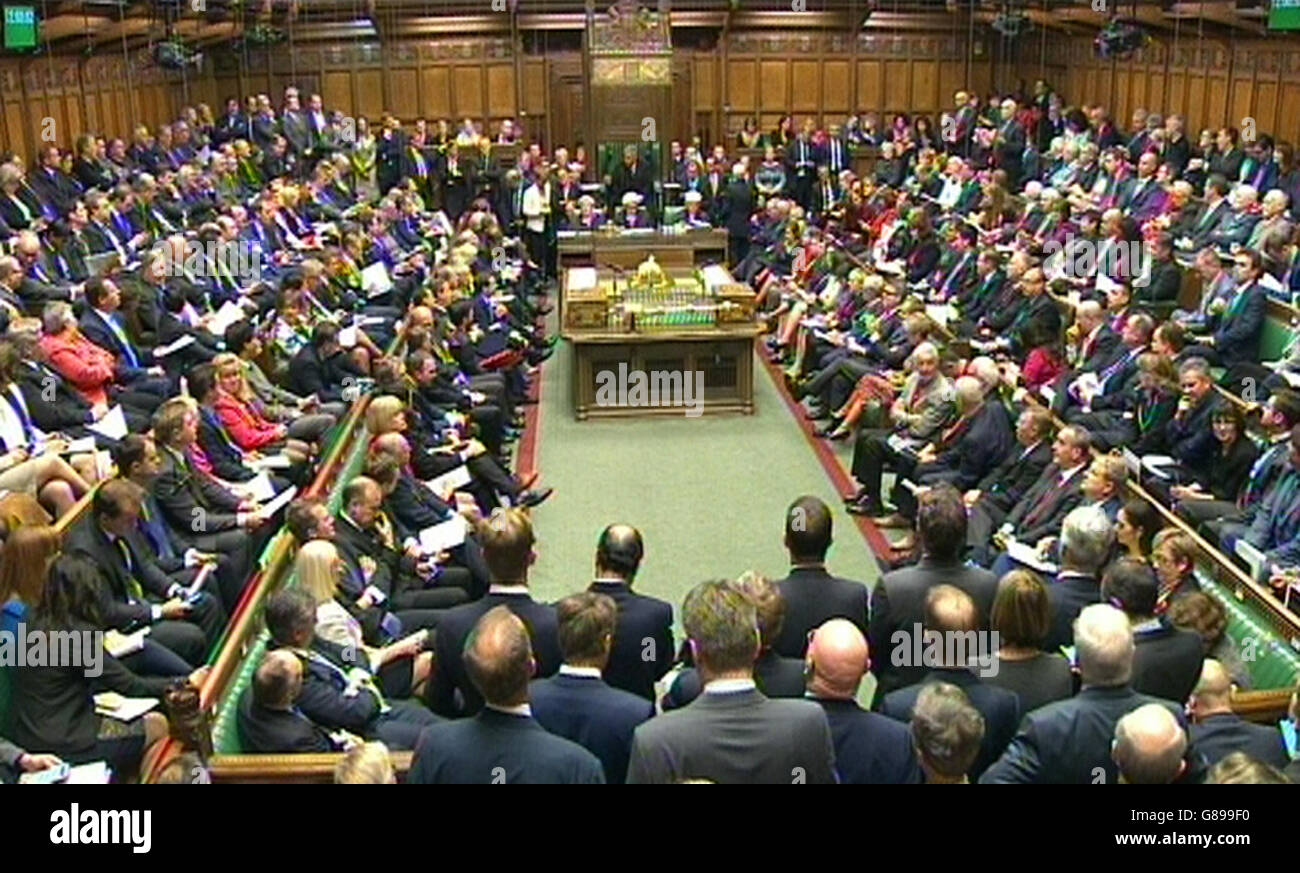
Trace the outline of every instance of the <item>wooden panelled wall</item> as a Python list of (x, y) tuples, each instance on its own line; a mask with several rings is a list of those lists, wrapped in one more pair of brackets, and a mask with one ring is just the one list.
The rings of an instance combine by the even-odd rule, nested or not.
[[(552, 145), (584, 139), (583, 59), (577, 52), (517, 55), (509, 39), (465, 36), (435, 41), (284, 46), (236, 53), (213, 51), (202, 70), (183, 77), (138, 63), (129, 72), (121, 56), (43, 58), (0, 62), (0, 95), (4, 111), (0, 145), (28, 154), (39, 142), (41, 118), (55, 117), (56, 144), (68, 148), (85, 129), (126, 137), (136, 122), (153, 126), (174, 119), (182, 105), (208, 102), (218, 114), (226, 97), (267, 93), (278, 106), (285, 86), (321, 93), (326, 107), (375, 121), (388, 110), (407, 122), (420, 118), (472, 119), (492, 127), (503, 118), (522, 119), (528, 132)], [(930, 35), (751, 31), (731, 33), (710, 50), (679, 50), (675, 55), (673, 114), (658, 125), (661, 140), (700, 134), (709, 142), (732, 136), (752, 114), (769, 130), (783, 114), (811, 115), (824, 125), (862, 111), (935, 113), (950, 106), (953, 91), (966, 86), (985, 93), (991, 86), (997, 42), (977, 33), (973, 43), (962, 33)]]
[(386, 110), (406, 122), (422, 117), (432, 120), (469, 118), (492, 126), (501, 119), (544, 116), (546, 111), (546, 63), (541, 57), (524, 59), (517, 84), (514, 54), (509, 40), (466, 38), (433, 42), (401, 42), (381, 45), (365, 43), (325, 46), (301, 46), (289, 52), (282, 49), (216, 57), (214, 87), (217, 101), (250, 93), (267, 93), (278, 106), (285, 87), (295, 83), (304, 93), (319, 92), (327, 109), (338, 109), (349, 117), (363, 116), (376, 123)]
[[(31, 157), (37, 148), (47, 141), (41, 137), (47, 131), (53, 134), (53, 144), (71, 149), (80, 133), (91, 131), (128, 139), (133, 126), (139, 122), (152, 126), (174, 119), (188, 94), (197, 102), (200, 82), (211, 81), (211, 71), (195, 73), (187, 84), (178, 73), (168, 73), (137, 61), (129, 68), (125, 59), (121, 55), (86, 58), (65, 56), (0, 60), (0, 106), (3, 110), (3, 122), (0, 126), (0, 147)], [(53, 119), (52, 131), (45, 119)]]
[(846, 115), (869, 111), (935, 114), (950, 107), (955, 90), (971, 86), (983, 94), (990, 86), (993, 68), (990, 52), (992, 42), (979, 35), (970, 43), (964, 34), (917, 35), (740, 33), (730, 35), (721, 51), (697, 54), (693, 62), (694, 107), (697, 117), (716, 113), (725, 134), (734, 135), (750, 115), (756, 117), (762, 130), (771, 130), (783, 114), (811, 115), (824, 124), (842, 121)]
[(1121, 126), (1126, 128), (1133, 108), (1184, 113), (1193, 142), (1201, 128), (1229, 125), (1243, 127), (1243, 119), (1254, 118), (1258, 133), (1269, 133), (1293, 143), (1300, 143), (1300, 37), (1284, 36), (1259, 40), (1239, 40), (1228, 43), (1197, 39), (1195, 29), (1189, 27), (1176, 42), (1171, 38), (1155, 41), (1128, 60), (1103, 60), (1095, 56), (1090, 38), (1048, 40), (1044, 64), (1037, 43), (1019, 56), (1021, 75), (1032, 81), (1043, 69), (1069, 105), (1087, 102), (1104, 104)]

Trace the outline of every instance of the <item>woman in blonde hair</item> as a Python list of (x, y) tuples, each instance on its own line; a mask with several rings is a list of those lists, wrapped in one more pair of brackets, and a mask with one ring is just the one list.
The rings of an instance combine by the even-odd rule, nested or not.
[[(429, 631), (421, 630), (383, 646), (371, 646), (366, 642), (361, 623), (338, 599), (341, 578), (347, 569), (334, 544), (327, 540), (320, 539), (307, 542), (299, 550), (295, 563), (297, 586), (312, 597), (317, 606), (315, 634), (318, 639), (364, 655), (371, 672), (377, 674), (385, 694), (398, 699), (420, 694), (432, 668), (432, 652), (424, 651)], [(401, 621), (387, 612), (376, 631), (392, 638), (401, 632)], [(371, 609), (377, 605), (370, 585), (354, 606), (359, 612)], [(390, 627), (397, 633), (388, 633)]]
[(222, 353), (213, 360), (217, 382), (217, 394), (213, 407), (236, 444), (245, 451), (282, 452), (293, 465), (308, 463), (316, 452), (316, 447), (310, 442), (293, 436), (293, 426), (269, 421), (259, 409), (260, 404), (246, 381), (242, 361), (234, 354)]
[(334, 784), (395, 784), (396, 780), (388, 748), (383, 742), (373, 741), (353, 746), (339, 763), (334, 772)]

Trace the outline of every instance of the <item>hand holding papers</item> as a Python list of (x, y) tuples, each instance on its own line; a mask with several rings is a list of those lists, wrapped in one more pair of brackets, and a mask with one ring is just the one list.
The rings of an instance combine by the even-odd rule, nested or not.
[(392, 281), (383, 262), (379, 261), (363, 269), (361, 275), (361, 284), (368, 298), (377, 297), (389, 292), (392, 288)]
[(157, 358), (166, 357), (195, 343), (195, 338), (191, 335), (187, 334), (180, 337), (172, 343), (162, 346), (155, 347), (153, 355)]
[(454, 515), (446, 521), (429, 527), (421, 531), (419, 535), (420, 548), (427, 553), (436, 553), (454, 548), (462, 544), (468, 532), (468, 524), (464, 518), (459, 515)]
[(89, 429), (109, 439), (120, 440), (126, 436), (128, 431), (121, 405), (115, 405), (109, 409), (107, 413), (97, 421), (87, 425)]
[(473, 480), (466, 466), (462, 464), (445, 473), (423, 483), (445, 501), (458, 489), (467, 485)]

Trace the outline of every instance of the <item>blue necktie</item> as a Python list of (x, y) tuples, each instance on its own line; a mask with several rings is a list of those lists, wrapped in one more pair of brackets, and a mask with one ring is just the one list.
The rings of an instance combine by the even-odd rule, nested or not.
[(155, 500), (151, 496), (146, 499), (142, 508), (141, 519), (144, 530), (160, 556), (167, 561), (176, 557), (176, 553), (168, 536), (159, 519), (159, 515), (156, 510)]
[(107, 318), (110, 327), (123, 347), (123, 352), (129, 366), (133, 368), (139, 368), (139, 359), (129, 339), (114, 315), (110, 314)]

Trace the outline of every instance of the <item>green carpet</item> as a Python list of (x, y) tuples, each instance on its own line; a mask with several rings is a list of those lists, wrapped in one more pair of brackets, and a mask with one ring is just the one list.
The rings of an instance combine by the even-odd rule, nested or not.
[(642, 532), (647, 552), (635, 585), (639, 591), (667, 600), (679, 611), (685, 593), (701, 580), (736, 576), (750, 568), (777, 579), (787, 574), (788, 560), (782, 544), (784, 514), (789, 504), (803, 493), (821, 497), (834, 511), (835, 541), (827, 561), (832, 572), (873, 585), (878, 571), (866, 543), (843, 509), (841, 500), (761, 363), (755, 360), (756, 414), (749, 416), (666, 417), (579, 422), (573, 417), (570, 390), (571, 346), (562, 342), (544, 367), (536, 466), (544, 483), (557, 489), (551, 499), (534, 511), (538, 558), (531, 579), (536, 598), (552, 601), (587, 587), (594, 573), (594, 547), (601, 530), (613, 521), (632, 524)]

